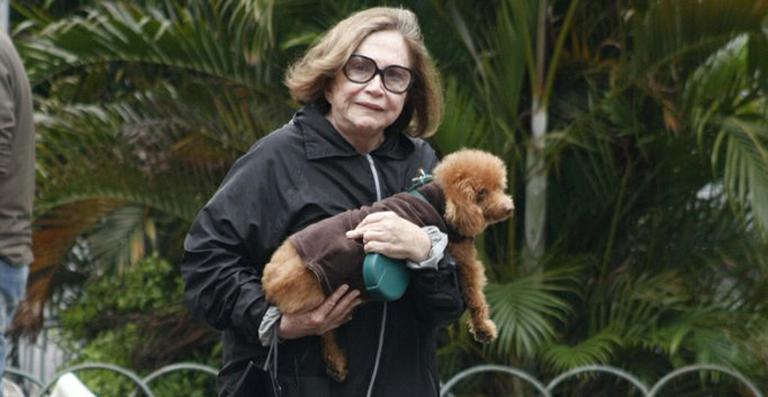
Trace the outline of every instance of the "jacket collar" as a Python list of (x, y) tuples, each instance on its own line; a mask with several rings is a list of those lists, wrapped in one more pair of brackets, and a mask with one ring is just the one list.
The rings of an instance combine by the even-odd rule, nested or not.
[[(298, 110), (292, 121), (299, 126), (302, 132), (307, 159), (312, 160), (330, 157), (351, 157), (360, 155), (348, 141), (343, 137), (314, 105), (307, 105)], [(381, 157), (399, 160), (404, 160), (414, 152), (415, 147), (411, 139), (400, 132), (394, 131), (385, 131), (385, 141), (370, 154), (375, 157)]]

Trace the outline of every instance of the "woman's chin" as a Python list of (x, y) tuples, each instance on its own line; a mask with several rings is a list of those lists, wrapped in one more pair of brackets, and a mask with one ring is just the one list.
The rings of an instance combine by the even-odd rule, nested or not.
[(372, 138), (379, 135), (385, 128), (384, 124), (377, 120), (358, 120), (354, 123), (354, 127), (358, 134), (370, 135)]

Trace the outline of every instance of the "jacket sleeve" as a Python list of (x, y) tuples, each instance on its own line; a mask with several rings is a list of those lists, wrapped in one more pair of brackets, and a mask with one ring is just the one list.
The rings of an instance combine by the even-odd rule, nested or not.
[(269, 305), (265, 299), (260, 280), (262, 269), (270, 254), (283, 237), (280, 197), (276, 197), (282, 189), (275, 189), (266, 167), (260, 165), (256, 155), (250, 152), (236, 163), (218, 190), (197, 216), (185, 240), (184, 246), (185, 252), (181, 267), (185, 285), (185, 301), (192, 314), (219, 330), (229, 329), (257, 341), (259, 325)]
[(14, 132), (16, 128), (14, 90), (12, 77), (6, 68), (0, 63), (0, 177), (6, 177), (11, 171), (11, 157), (13, 152)]
[(430, 269), (416, 270), (411, 271), (411, 283), (409, 290), (421, 318), (435, 327), (443, 327), (459, 318), (465, 309), (464, 303), (457, 273), (455, 260), (447, 252), (440, 262), (437, 270)]
[[(456, 262), (446, 250), (443, 259), (439, 262), (437, 270), (429, 269), (415, 270), (411, 271), (411, 285), (408, 293), (411, 293), (420, 316), (423, 320), (436, 327), (442, 327), (459, 318), (465, 309), (463, 298), (457, 274)], [(437, 164), (438, 160), (433, 149), (427, 144), (423, 142), (422, 162), (423, 168), (432, 171)]]

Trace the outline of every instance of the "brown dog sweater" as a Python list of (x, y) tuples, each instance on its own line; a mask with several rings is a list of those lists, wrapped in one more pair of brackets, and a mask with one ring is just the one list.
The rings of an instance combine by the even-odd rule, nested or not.
[(311, 225), (291, 236), (290, 240), (305, 263), (319, 280), (326, 294), (330, 294), (341, 285), (347, 283), (352, 289), (357, 289), (365, 296), (365, 287), (363, 282), (361, 269), (365, 254), (361, 239), (354, 240), (347, 238), (345, 233), (353, 229), (368, 215), (376, 212), (391, 211), (420, 227), (431, 225), (437, 227), (443, 232), (447, 233), (447, 228), (442, 216), (445, 206), (442, 190), (433, 182), (421, 187), (417, 190), (426, 200), (408, 193), (400, 193), (359, 209), (349, 210)]

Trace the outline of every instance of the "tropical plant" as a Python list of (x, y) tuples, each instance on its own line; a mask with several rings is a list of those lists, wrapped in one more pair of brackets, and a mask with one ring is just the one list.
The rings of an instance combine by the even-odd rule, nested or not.
[[(177, 320), (188, 315), (181, 304), (183, 289), (181, 277), (170, 263), (155, 257), (147, 257), (128, 269), (118, 282), (106, 277), (89, 279), (82, 290), (77, 290), (69, 299), (73, 302), (60, 315), (62, 344), (67, 350), (78, 352), (72, 361), (64, 364), (70, 366), (84, 362), (105, 362), (140, 370), (139, 376), (148, 376), (150, 370), (179, 361), (196, 362), (211, 366), (218, 365), (220, 352), (218, 338), (209, 336), (204, 343), (197, 343), (193, 348), (189, 348), (189, 342), (183, 339), (189, 335), (184, 329), (185, 323)], [(214, 394), (215, 379), (209, 374), (197, 373), (192, 375), (177, 373), (157, 378), (151, 386), (154, 394), (158, 396), (209, 396)], [(122, 375), (89, 371), (80, 375), (86, 387), (98, 395), (111, 396), (130, 395), (136, 388), (135, 384)], [(175, 347), (162, 346), (172, 341)]]
[[(178, 267), (186, 231), (196, 212), (215, 189), (230, 166), (255, 140), (290, 118), (292, 105), (279, 80), (287, 62), (327, 24), (320, 13), (311, 13), (306, 1), (281, 2), (280, 8), (270, 1), (221, 1), (177, 2), (76, 2), (69, 8), (60, 4), (13, 3), (14, 10), (25, 18), (13, 32), (36, 95), (38, 137), (38, 165), (34, 244), (36, 259), (32, 266), (27, 299), (15, 318), (18, 331), (34, 332), (42, 325), (43, 307), (53, 297), (55, 307), (72, 303), (58, 298), (72, 295), (61, 291), (81, 289), (86, 279), (119, 279), (147, 255), (160, 255)], [(213, 333), (179, 311), (176, 320), (187, 334), (172, 336), (192, 348), (208, 340)], [(169, 355), (185, 348), (171, 343), (157, 343)], [(172, 338), (168, 333), (156, 328), (153, 336)]]
[[(497, 0), (477, 3), (435, 0), (411, 2), (445, 80), (446, 118), (433, 142), (442, 154), (468, 145), (489, 150), (508, 160), (511, 186), (519, 211), (515, 220), (492, 228), (480, 243), (491, 281), (487, 293), (501, 331), (498, 343), (485, 347), (475, 344), (461, 327), (450, 327), (439, 354), (442, 378), (481, 361), (520, 366), (543, 379), (583, 364), (607, 364), (634, 371), (650, 385), (668, 370), (684, 364), (710, 362), (733, 366), (756, 380), (768, 379), (766, 340), (768, 181), (766, 94), (768, 90), (767, 0), (539, 1)], [(258, 138), (287, 120), (294, 106), (280, 82), (284, 67), (336, 19), (374, 2), (244, 1), (147, 1), (78, 2), (70, 9), (15, 3), (14, 8), (26, 18), (14, 34), (35, 88), (40, 130), (34, 266), (29, 304), (20, 317), (29, 325), (40, 319), (42, 304), (64, 286), (82, 285), (85, 278), (124, 276), (143, 257), (155, 253), (177, 265), (187, 225), (235, 159)], [(561, 395), (631, 395), (628, 387), (600, 378), (581, 378)], [(718, 393), (731, 387), (724, 379), (708, 375), (678, 383), (670, 393)], [(491, 396), (506, 393), (512, 386), (503, 378), (466, 384)], [(525, 190), (536, 186), (547, 195), (529, 195)]]
[[(529, 212), (516, 225), (492, 230), (488, 252), (495, 276), (488, 291), (493, 313), (503, 331), (497, 344), (481, 352), (468, 343), (453, 341), (443, 349), (445, 375), (477, 361), (522, 365), (544, 379), (583, 364), (606, 364), (633, 370), (650, 384), (678, 365), (717, 362), (752, 374), (754, 379), (766, 379), (765, 353), (750, 348), (765, 337), (766, 314), (761, 302), (765, 297), (765, 230), (763, 223), (766, 156), (765, 65), (765, 24), (768, 2), (591, 2), (555, 1), (546, 10), (546, 35), (554, 40), (546, 48), (551, 75), (548, 108), (550, 127), (544, 146), (548, 193), (545, 201), (547, 248), (536, 267), (524, 266), (528, 235), (518, 238), (514, 231), (528, 230)], [(530, 31), (544, 2), (495, 2), (480, 16), (451, 3), (447, 5), (476, 68), (457, 75), (471, 77), (457, 84), (457, 98), (483, 98), (470, 114), (491, 137), (509, 137), (486, 145), (490, 151), (515, 151), (509, 158), (511, 171), (528, 184), (538, 176), (529, 167), (540, 140), (525, 127), (527, 120), (535, 124), (536, 89), (540, 87), (542, 67), (531, 49), (538, 48)], [(625, 395), (627, 385), (609, 388), (610, 381), (600, 378), (578, 382), (562, 395)], [(486, 383), (489, 394), (503, 394), (508, 386), (498, 379)], [(531, 206), (531, 195), (517, 195), (518, 208)], [(527, 72), (531, 93), (515, 77)], [(515, 61), (533, 64), (524, 71), (512, 67)], [(539, 287), (523, 294), (525, 281)], [(577, 270), (564, 279), (561, 272), (574, 266)], [(705, 394), (693, 378), (693, 390)]]

